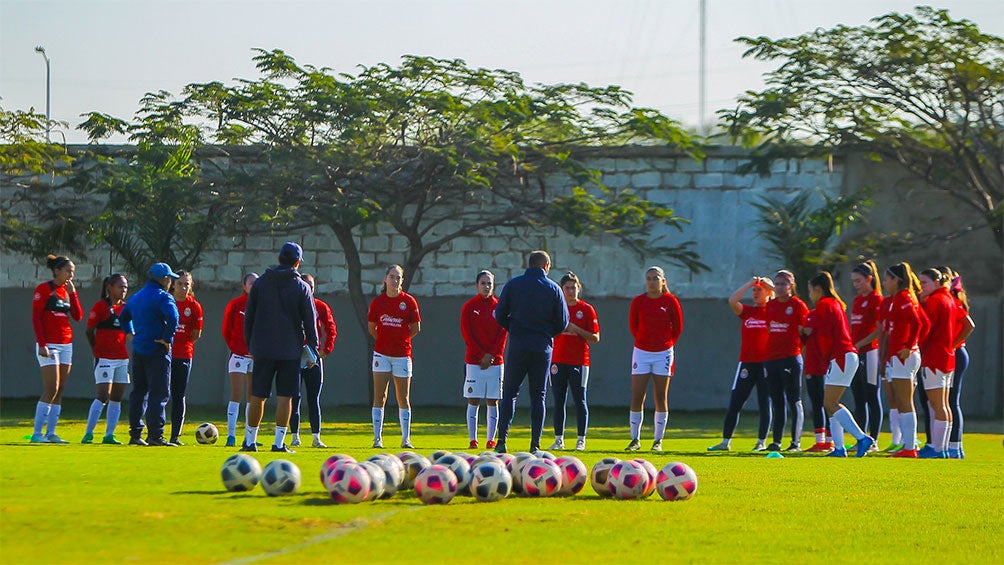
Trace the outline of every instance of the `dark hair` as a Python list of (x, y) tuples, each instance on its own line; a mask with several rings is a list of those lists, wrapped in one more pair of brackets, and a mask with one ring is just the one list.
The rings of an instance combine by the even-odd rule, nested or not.
[(481, 277), (487, 275), (491, 277), (494, 281), (494, 274), (490, 271), (486, 269), (483, 269), (478, 272), (475, 279), (475, 284), (479, 283)]
[(547, 252), (542, 250), (535, 250), (528, 255), (528, 268), (541, 268), (550, 263), (550, 258)]
[(664, 270), (658, 266), (651, 266), (645, 270), (646, 274), (651, 271), (657, 272), (662, 280), (661, 283), (661, 291), (664, 295), (669, 293), (668, 285)]
[(392, 264), (386, 269), (385, 274), (383, 278), (384, 280), (381, 289), (380, 293), (386, 293), (387, 288), (385, 280), (388, 273), (389, 274), (391, 270), (397, 269), (401, 270), (402, 274), (402, 280), (403, 278), (404, 268), (396, 264)]
[(559, 286), (563, 287), (565, 283), (571, 281), (575, 282), (577, 286), (582, 287), (581, 283), (579, 279), (575, 273), (571, 271), (567, 271), (567, 273), (560, 278)]
[(113, 273), (103, 279), (102, 286), (102, 292), (100, 298), (107, 301), (110, 297), (108, 291), (108, 287), (113, 284), (118, 280), (122, 280), (124, 282), (128, 282), (125, 276), (119, 273)]
[(809, 286), (819, 288), (824, 296), (835, 299), (841, 306), (841, 310), (846, 310), (846, 303), (841, 299), (836, 290), (833, 279), (830, 273), (826, 271), (821, 271), (809, 280)]
[(937, 269), (946, 274), (950, 279), (950, 292), (956, 297), (963, 307), (966, 312), (969, 312), (970, 307), (969, 306), (967, 294), (963, 285), (960, 274), (947, 266), (939, 266)]
[[(190, 276), (192, 284), (189, 290), (188, 296), (194, 297), (194, 277), (190, 271), (183, 270), (179, 269), (174, 271), (179, 277), (186, 276)], [(178, 279), (172, 279), (169, 288), (169, 292), (173, 294), (174, 290), (174, 285)]]
[(247, 272), (242, 278), (242, 286), (246, 284), (249, 278), (253, 277), (258, 278), (259, 276), (257, 273), (253, 272)]
[(940, 270), (936, 268), (930, 268), (923, 270), (920, 274), (927, 277), (939, 285), (944, 285), (950, 281), (950, 276)]
[(46, 257), (46, 263), (47, 267), (54, 272), (59, 269), (61, 269), (71, 262), (69, 258), (64, 256), (56, 256), (51, 254)]
[(796, 281), (794, 273), (790, 271), (785, 269), (781, 269), (776, 272), (774, 278), (782, 277), (788, 279), (790, 283), (789, 287), (791, 292), (791, 296), (796, 297), (798, 296), (797, 292), (797, 288)]
[(913, 271), (909, 263), (904, 261), (891, 266), (886, 270), (886, 274), (899, 280), (899, 290), (908, 290), (913, 303), (918, 303), (917, 297), (920, 291), (919, 281)]
[(301, 274), (301, 279), (309, 286), (313, 289), (316, 284), (314, 276), (310, 274)]
[(857, 273), (864, 277), (871, 277), (871, 281), (870, 283), (873, 290), (881, 296), (881, 286), (878, 277), (878, 271), (877, 266), (874, 260), (869, 259), (859, 264), (852, 269), (852, 273)]

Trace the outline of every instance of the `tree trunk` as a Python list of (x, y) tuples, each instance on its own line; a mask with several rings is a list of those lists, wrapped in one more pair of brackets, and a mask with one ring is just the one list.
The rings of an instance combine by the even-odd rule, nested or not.
[(369, 402), (372, 405), (374, 395), (373, 382), (370, 376), (370, 364), (374, 343), (373, 338), (369, 335), (367, 318), (368, 308), (368, 302), (362, 288), (362, 267), (358, 249), (351, 228), (338, 224), (328, 224), (341, 245), (346, 262), (347, 274), (347, 286), (356, 320), (363, 334), (366, 338), (370, 355), (365, 357), (365, 371)]

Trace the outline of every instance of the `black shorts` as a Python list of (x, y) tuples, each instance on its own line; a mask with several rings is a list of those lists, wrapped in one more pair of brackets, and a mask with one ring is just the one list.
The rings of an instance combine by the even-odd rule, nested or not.
[(299, 388), (300, 370), (300, 359), (284, 360), (267, 359), (255, 357), (252, 375), (252, 395), (259, 398), (267, 398), (271, 395), (272, 384), (274, 379), (277, 396), (288, 397), (296, 396)]

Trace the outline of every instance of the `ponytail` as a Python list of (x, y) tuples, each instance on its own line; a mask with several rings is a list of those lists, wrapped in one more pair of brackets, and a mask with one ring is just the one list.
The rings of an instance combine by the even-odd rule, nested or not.
[(61, 269), (67, 265), (70, 261), (69, 257), (63, 256), (58, 256), (50, 254), (46, 258), (46, 263), (47, 267), (55, 273), (55, 271)]
[(842, 310), (846, 310), (846, 303), (841, 299), (836, 290), (832, 276), (828, 271), (821, 271), (808, 282), (811, 287), (819, 288), (823, 296), (831, 298), (837, 301), (840, 305)]
[(870, 259), (859, 264), (852, 269), (852, 271), (857, 273), (864, 277), (870, 277), (871, 279), (870, 284), (874, 293), (875, 293), (882, 297), (881, 283), (878, 279), (878, 269), (874, 260)]

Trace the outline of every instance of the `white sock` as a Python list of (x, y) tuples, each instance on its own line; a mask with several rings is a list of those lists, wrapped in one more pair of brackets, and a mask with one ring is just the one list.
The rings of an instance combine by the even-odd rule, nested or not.
[(814, 433), (815, 441), (817, 443), (823, 443), (825, 440), (825, 429), (816, 429)]
[(52, 406), (51, 404), (45, 403), (39, 401), (36, 406), (36, 410), (34, 422), (33, 435), (41, 435), (43, 427), (47, 419)]
[(279, 447), (283, 446), (288, 427), (276, 426), (275, 429), (275, 435), (274, 446)]
[[(731, 447), (731, 438), (723, 438), (720, 444), (726, 447)], [(762, 441), (764, 440), (759, 440)]]
[(584, 441), (586, 440), (586, 436), (577, 436), (578, 441)]
[(629, 414), (630, 431), (632, 440), (636, 440), (640, 439), (640, 432), (643, 421), (644, 410), (640, 411), (630, 411)]
[(94, 399), (89, 409), (86, 427), (85, 434), (92, 434), (100, 417), (105, 405), (99, 399)]
[(950, 449), (957, 450), (961, 449), (961, 442), (949, 442), (948, 446), (949, 448)]
[(795, 403), (795, 413), (796, 423), (794, 433), (792, 439), (792, 443), (796, 445), (800, 445), (800, 441), (804, 424), (804, 410), (802, 401), (800, 400)]
[(902, 436), (901, 440), (905, 449), (912, 450), (917, 448), (916, 437), (917, 421), (916, 412), (899, 413), (899, 422)]
[(949, 441), (954, 422), (946, 422), (946, 428), (941, 451), (946, 451), (949, 447)]
[(866, 437), (866, 435), (857, 424), (849, 410), (845, 407), (841, 407), (834, 415), (833, 417), (838, 420), (841, 426), (854, 437), (856, 441), (860, 441)]
[(903, 444), (903, 438), (901, 426), (901, 415), (898, 409), (890, 409), (889, 413), (889, 417), (891, 440), (894, 445)]
[(402, 432), (402, 442), (410, 442), (411, 414), (411, 408), (408, 409), (399, 409), (399, 421)]
[(498, 418), (498, 406), (493, 406), (489, 405), (487, 408), (487, 439), (494, 441), (496, 437)]
[(239, 402), (229, 401), (227, 407), (227, 437), (235, 437), (236, 433), (236, 426), (240, 404)]
[(654, 437), (655, 441), (660, 441), (663, 439), (668, 420), (668, 412), (662, 412), (656, 411), (654, 414)]
[(245, 415), (245, 426), (247, 426), (249, 421), (250, 405), (249, 403), (245, 403), (245, 411), (244, 409)]
[(946, 434), (948, 422), (934, 419), (932, 419), (932, 438), (933, 446), (938, 452), (943, 451), (943, 446), (946, 442), (947, 436)]
[(378, 440), (382, 439), (382, 435), (384, 416), (384, 409), (374, 407), (371, 411), (371, 415), (373, 426), (373, 430), (374, 440)]
[(117, 426), (121, 415), (121, 401), (109, 401), (107, 409), (106, 418), (107, 420), (106, 435), (114, 435)]
[(468, 404), (467, 407), (467, 426), (469, 434), (469, 441), (475, 441), (478, 437), (477, 433), (479, 413), (480, 406)]
[(46, 435), (55, 435), (56, 429), (61, 411), (61, 405), (53, 404), (48, 414), (46, 422)]
[(561, 435), (555, 435), (555, 442), (559, 442), (563, 443), (564, 439), (563, 438), (563, 434)]
[(300, 434), (297, 432), (291, 434), (293, 443), (294, 442), (300, 442), (301, 438), (300, 439)]
[(320, 442), (320, 433), (312, 433), (312, 438), (314, 442)]
[(845, 448), (845, 440), (843, 427), (835, 415), (829, 418), (831, 433), (835, 449), (839, 450)]
[(244, 445), (251, 445), (257, 442), (257, 437), (259, 429), (258, 427), (245, 426), (245, 434)]

